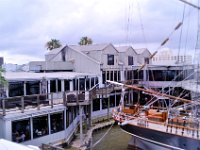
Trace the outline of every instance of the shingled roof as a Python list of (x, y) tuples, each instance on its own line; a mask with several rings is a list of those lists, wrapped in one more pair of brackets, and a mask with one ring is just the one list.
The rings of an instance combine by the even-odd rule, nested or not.
[(141, 54), (145, 51), (148, 51), (150, 54), (150, 51), (146, 48), (143, 48), (139, 49), (133, 49), (135, 50), (137, 54)]

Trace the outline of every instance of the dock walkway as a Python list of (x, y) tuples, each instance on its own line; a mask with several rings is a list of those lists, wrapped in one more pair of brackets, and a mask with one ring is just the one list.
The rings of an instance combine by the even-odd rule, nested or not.
[(82, 150), (86, 150), (87, 148), (88, 143), (91, 142), (92, 135), (93, 131), (109, 126), (111, 126), (114, 122), (114, 120), (109, 121), (100, 123), (98, 123), (94, 124), (87, 132), (87, 133), (83, 135), (83, 145), (81, 145), (80, 141), (80, 137), (78, 137), (73, 141), (71, 146), (78, 149)]

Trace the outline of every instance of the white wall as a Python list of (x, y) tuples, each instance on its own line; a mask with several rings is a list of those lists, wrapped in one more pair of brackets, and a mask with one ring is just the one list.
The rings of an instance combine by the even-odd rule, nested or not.
[(73, 63), (74, 67), (74, 71), (76, 72), (91, 73), (100, 75), (100, 64), (96, 61), (91, 58), (90, 58), (86, 55), (85, 54), (80, 52), (67, 47), (66, 48), (66, 60), (71, 61)]
[[(101, 62), (103, 62), (103, 68), (113, 69), (114, 68), (118, 68), (119, 60), (119, 54), (117, 50), (110, 44), (107, 48), (106, 46), (106, 50), (105, 48), (104, 50), (101, 57)], [(113, 54), (114, 56), (114, 65), (107, 65), (107, 55), (109, 54)]]

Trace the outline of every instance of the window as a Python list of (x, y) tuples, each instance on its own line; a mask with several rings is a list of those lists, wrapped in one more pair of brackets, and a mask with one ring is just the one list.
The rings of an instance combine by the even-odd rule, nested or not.
[(30, 119), (25, 119), (23, 120), (13, 121), (12, 124), (12, 141), (20, 143), (18, 142), (21, 142), (26, 141), (31, 139), (30, 126)]
[(88, 78), (86, 78), (86, 90), (89, 90), (90, 88), (90, 79)]
[(91, 78), (91, 86), (92, 88), (95, 84), (95, 78)]
[(84, 78), (80, 78), (79, 81), (79, 90), (85, 90), (85, 79)]
[(58, 86), (58, 90), (57, 88), (58, 92), (61, 92), (61, 80), (57, 80)]
[(110, 80), (113, 81), (113, 71), (110, 71)]
[(119, 106), (121, 97), (121, 95), (116, 95), (116, 106)]
[(118, 71), (118, 81), (121, 81), (120, 71)]
[(9, 97), (20, 96), (24, 95), (24, 82), (18, 81), (20, 82), (9, 82)]
[(38, 81), (27, 81), (26, 83), (26, 87), (27, 95), (38, 94), (39, 94), (39, 92), (40, 88), (39, 90), (40, 86), (39, 88), (40, 84), (39, 86), (40, 82)]
[(115, 107), (115, 95), (111, 95), (110, 98), (110, 107)]
[(114, 81), (118, 81), (117, 77), (118, 73), (118, 71), (114, 71)]
[(95, 77), (95, 85), (99, 83), (98, 78), (99, 77)]
[(102, 73), (102, 79), (103, 85), (105, 83), (106, 79), (106, 72), (104, 70)]
[(73, 90), (78, 90), (78, 79), (73, 79)]
[(64, 80), (65, 90), (65, 91), (69, 91), (70, 89), (70, 81), (68, 80)]
[(59, 113), (51, 114), (50, 116), (51, 120), (50, 118), (51, 122), (51, 133), (54, 133), (64, 130), (64, 116), (62, 111), (61, 113)]
[(133, 60), (133, 56), (128, 56), (128, 65), (133, 65), (134, 64)]
[(70, 127), (69, 126), (73, 121), (73, 116), (72, 107), (68, 107), (68, 109), (66, 111), (66, 127)]
[(48, 124), (48, 117), (46, 114), (45, 116), (41, 116), (35, 117), (33, 119), (33, 138), (35, 138), (47, 135), (49, 131)]
[(106, 63), (109, 65), (114, 65), (114, 55), (108, 54), (107, 57), (108, 62)]
[(149, 58), (145, 58), (144, 60), (146, 64), (149, 64)]
[(98, 98), (99, 99), (95, 99), (91, 102), (93, 102), (93, 111), (99, 111), (100, 109), (100, 99)]
[(104, 109), (108, 108), (108, 98), (102, 98), (102, 109)]
[(61, 52), (62, 57), (62, 61), (64, 61), (65, 63), (66, 59), (65, 56), (66, 52), (67, 51), (63, 50)]
[(56, 92), (56, 80), (50, 80), (50, 92)]

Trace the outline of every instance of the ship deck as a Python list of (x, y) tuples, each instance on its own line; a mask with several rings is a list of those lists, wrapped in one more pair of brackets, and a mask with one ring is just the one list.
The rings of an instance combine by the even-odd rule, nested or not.
[(199, 127), (193, 126), (194, 127), (189, 126), (185, 126), (181, 125), (181, 122), (178, 123), (180, 123), (179, 125), (175, 124), (167, 124), (166, 122), (162, 122), (154, 121), (148, 119), (144, 116), (142, 117), (137, 117), (133, 119), (128, 121), (127, 123), (131, 125), (138, 126), (143, 128), (147, 128), (153, 130), (167, 133), (176, 135), (183, 136), (196, 139), (199, 139)]

